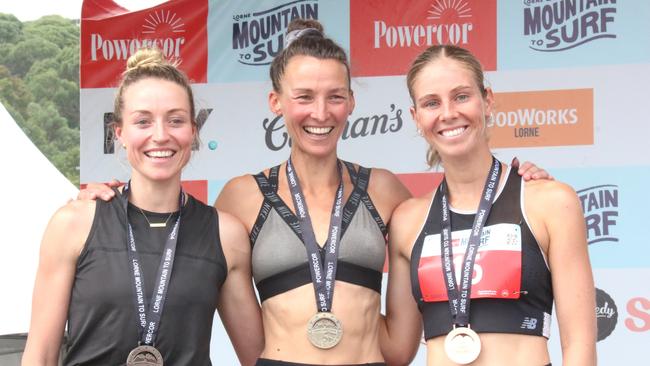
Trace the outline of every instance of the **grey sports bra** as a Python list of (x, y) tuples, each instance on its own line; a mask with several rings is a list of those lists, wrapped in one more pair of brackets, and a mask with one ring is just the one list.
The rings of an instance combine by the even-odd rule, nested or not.
[[(277, 194), (279, 165), (270, 169), (268, 178), (261, 172), (254, 176), (264, 198), (258, 217), (251, 231), (250, 237), (252, 245), (252, 272), (261, 301), (311, 282), (311, 277), (307, 259), (307, 252), (301, 239), (300, 228), (296, 217), (286, 204)], [(336, 279), (365, 287), (381, 292), (382, 271), (385, 259), (386, 227), (367, 193), (367, 189), (371, 170), (360, 166), (356, 172), (353, 164), (344, 161), (354, 185), (354, 189), (344, 207), (343, 220)], [(321, 257), (325, 253), (321, 249)]]

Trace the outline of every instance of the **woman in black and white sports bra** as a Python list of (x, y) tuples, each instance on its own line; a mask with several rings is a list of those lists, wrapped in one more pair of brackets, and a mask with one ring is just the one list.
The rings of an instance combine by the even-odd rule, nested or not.
[(495, 108), (492, 91), (484, 86), (482, 66), (469, 51), (453, 46), (432, 46), (416, 58), (408, 73), (407, 81), (413, 104), (411, 112), (421, 134), (430, 145), (429, 165), (442, 164), (445, 176), (438, 189), (421, 198), (410, 199), (398, 206), (394, 213), (389, 236), (391, 269), (387, 297), (387, 326), (393, 348), (409, 351), (419, 337), (419, 327), (411, 325), (421, 317), (424, 327), (428, 365), (546, 365), (551, 362), (547, 347), (553, 302), (555, 302), (560, 331), (564, 365), (594, 365), (596, 333), (594, 285), (588, 256), (584, 220), (577, 196), (569, 186), (555, 181), (544, 180), (525, 182), (491, 154), (488, 143), (486, 122)]

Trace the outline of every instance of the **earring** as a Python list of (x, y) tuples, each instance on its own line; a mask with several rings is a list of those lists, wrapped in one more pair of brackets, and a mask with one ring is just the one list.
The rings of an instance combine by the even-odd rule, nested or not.
[(127, 146), (123, 143), (122, 144), (122, 148), (126, 150)]
[(422, 129), (421, 128), (417, 128), (417, 134), (422, 137), (423, 135)]

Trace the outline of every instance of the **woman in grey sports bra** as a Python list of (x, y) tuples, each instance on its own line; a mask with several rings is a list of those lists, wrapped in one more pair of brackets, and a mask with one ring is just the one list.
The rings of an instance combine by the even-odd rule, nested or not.
[[(345, 51), (322, 34), (322, 27), (318, 22), (297, 20), (289, 25), (287, 39), (296, 38), (278, 55), (271, 66), (273, 89), (269, 97), (270, 108), (276, 115), (282, 115), (292, 140), (290, 161), (310, 218), (312, 228), (305, 228), (297, 217), (286, 162), (255, 176), (247, 175), (232, 179), (224, 188), (215, 206), (237, 216), (249, 231), (253, 245), (252, 263), (254, 278), (261, 296), (265, 338), (265, 348), (257, 365), (328, 364), (384, 364), (379, 338), (382, 321), (380, 317), (380, 290), (385, 254), (385, 227), (395, 206), (410, 195), (393, 173), (380, 169), (368, 169), (338, 161), (337, 144), (354, 106), (354, 97), (350, 87), (349, 68)], [(341, 209), (342, 219), (336, 230), (340, 232), (336, 265), (336, 279), (333, 283), (331, 304), (323, 309), (317, 306), (310, 267), (329, 250), (332, 212), (337, 192), (342, 187)], [(325, 246), (327, 250), (317, 249), (313, 256), (307, 254), (305, 232), (311, 229), (317, 246)], [(331, 266), (323, 264), (321, 274), (323, 282)], [(329, 326), (338, 322), (338, 328)]]

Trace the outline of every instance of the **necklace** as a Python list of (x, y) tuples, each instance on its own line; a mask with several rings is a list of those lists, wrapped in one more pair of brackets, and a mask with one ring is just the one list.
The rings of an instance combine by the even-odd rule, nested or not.
[(143, 210), (136, 206), (143, 216), (151, 228), (165, 228), (170, 218), (173, 216), (174, 212), (170, 213), (166, 220), (163, 222), (150, 222)]

